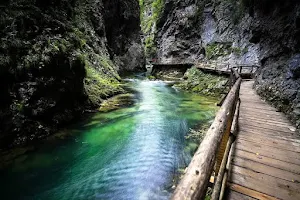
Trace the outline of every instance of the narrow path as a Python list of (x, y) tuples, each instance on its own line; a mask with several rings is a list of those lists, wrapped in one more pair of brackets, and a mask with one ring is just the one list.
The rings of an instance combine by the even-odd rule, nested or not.
[(229, 182), (229, 188), (227, 192), (227, 199), (234, 199), (238, 200), (247, 199), (275, 199), (300, 200), (300, 138), (295, 129), (283, 114), (263, 101), (259, 97), (252, 88), (253, 81), (243, 81), (241, 87), (240, 94), (241, 102), (239, 122), (239, 132), (236, 141), (232, 148), (231, 162)]

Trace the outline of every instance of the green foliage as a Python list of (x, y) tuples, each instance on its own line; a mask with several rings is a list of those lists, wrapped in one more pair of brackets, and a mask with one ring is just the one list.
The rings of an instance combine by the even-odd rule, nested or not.
[(208, 59), (212, 59), (216, 58), (220, 56), (225, 56), (231, 54), (229, 53), (233, 53), (237, 55), (242, 55), (248, 52), (248, 48), (243, 48), (243, 49), (239, 47), (232, 47), (232, 44), (230, 43), (211, 43), (213, 44), (208, 44), (205, 49), (206, 54), (206, 58)]
[(225, 84), (227, 80), (227, 78), (220, 76), (209, 74), (204, 73), (193, 66), (191, 69), (188, 69), (185, 75), (188, 79), (178, 84), (176, 84), (176, 87), (193, 92), (198, 94), (217, 97), (220, 97), (222, 92), (224, 92), (224, 89), (223, 84)]
[(15, 102), (14, 103), (15, 107), (18, 111), (18, 112), (22, 113), (24, 110), (24, 103), (17, 101)]
[(206, 56), (208, 59), (212, 59), (217, 57), (219, 56), (223, 56), (227, 55), (231, 53), (231, 44), (229, 43), (211, 43), (213, 44), (208, 44), (205, 49), (206, 55)]
[[(117, 94), (125, 92), (122, 88), (120, 83), (114, 75), (116, 74), (107, 74), (103, 72), (105, 70), (97, 70), (91, 63), (87, 58), (87, 55), (78, 55), (79, 59), (83, 62), (84, 62), (86, 73), (86, 77), (84, 80), (84, 87), (89, 99), (93, 105), (97, 105), (100, 106), (100, 105), (103, 100), (103, 98), (107, 98), (111, 96)], [(110, 67), (109, 59), (107, 58), (95, 55), (94, 60), (95, 63), (99, 62), (101, 66), (111, 69), (112, 67), (111, 65)], [(117, 74), (118, 78), (120, 77)]]
[(161, 13), (164, 5), (164, 0), (155, 0), (155, 2), (154, 0), (152, 4), (153, 12), (153, 20), (156, 22), (160, 16)]
[(231, 47), (232, 54), (233, 53), (237, 55), (242, 55), (248, 52), (248, 48), (244, 48), (242, 49), (238, 47)]
[(154, 57), (156, 53), (156, 47), (154, 41), (154, 34), (149, 35), (151, 36), (146, 37), (145, 42), (145, 52), (148, 58), (149, 57)]
[(240, 48), (236, 47), (232, 47), (231, 49), (234, 54), (240, 55), (242, 52), (242, 50)]
[(156, 77), (152, 75), (148, 75), (147, 78), (147, 79), (152, 80), (156, 80)]
[[(141, 25), (142, 33), (143, 31), (145, 37), (144, 41), (145, 45), (145, 51), (146, 57), (154, 57), (156, 53), (156, 47), (154, 39), (154, 34), (156, 34), (152, 31), (156, 31), (156, 24), (161, 14), (164, 4), (164, 0), (139, 0), (140, 10), (141, 14), (140, 15), (141, 21)], [(147, 12), (150, 11), (150, 13)]]

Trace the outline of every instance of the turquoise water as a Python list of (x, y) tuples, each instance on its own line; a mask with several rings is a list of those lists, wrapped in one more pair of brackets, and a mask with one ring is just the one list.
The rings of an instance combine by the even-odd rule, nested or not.
[(131, 80), (130, 87), (134, 88), (137, 92), (134, 105), (128, 108), (123, 108), (107, 113), (96, 113), (81, 123), (73, 126), (38, 145), (34, 151), (18, 157), (10, 166), (0, 171), (0, 177), (1, 199), (59, 200), (80, 199), (84, 200), (93, 199), (116, 199), (141, 200), (168, 199), (172, 191), (173, 180), (179, 169), (185, 167), (191, 159), (190, 151), (186, 150), (187, 144), (185, 137), (191, 127), (199, 126), (213, 119), (216, 110), (215, 99), (208, 98), (177, 91), (163, 82), (151, 81)]

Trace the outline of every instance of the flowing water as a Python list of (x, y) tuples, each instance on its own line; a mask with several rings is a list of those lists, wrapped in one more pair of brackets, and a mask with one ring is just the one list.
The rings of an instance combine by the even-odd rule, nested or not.
[(179, 169), (185, 167), (191, 159), (191, 144), (186, 141), (185, 137), (191, 127), (198, 126), (212, 120), (216, 110), (215, 99), (208, 98), (177, 91), (163, 82), (153, 81), (132, 80), (131, 87), (137, 90), (135, 102), (133, 106), (105, 113), (97, 113), (81, 123), (71, 127), (62, 134), (49, 139), (38, 145), (34, 151), (23, 155), (14, 160), (13, 164), (0, 171), (0, 182), (1, 199), (47, 200), (94, 199), (122, 199), (135, 200), (154, 199), (168, 199), (172, 191), (173, 180)]

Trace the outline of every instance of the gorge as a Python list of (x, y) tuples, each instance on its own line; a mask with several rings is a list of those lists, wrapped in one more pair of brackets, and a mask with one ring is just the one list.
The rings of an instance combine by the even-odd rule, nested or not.
[[(1, 192), (6, 199), (169, 199), (185, 168), (189, 163), (203, 137), (198, 130), (205, 129), (213, 121), (221, 94), (229, 92), (224, 88), (229, 77), (199, 71), (196, 66), (206, 65), (221, 69), (225, 66), (248, 65), (259, 65), (254, 78), (254, 88), (261, 97), (287, 115), (292, 123), (299, 129), (300, 125), (300, 3), (296, 0), (150, 0), (15, 0), (5, 0), (0, 3), (0, 101), (0, 163)], [(183, 69), (163, 68), (151, 74), (145, 71), (153, 64), (183, 64)]]

